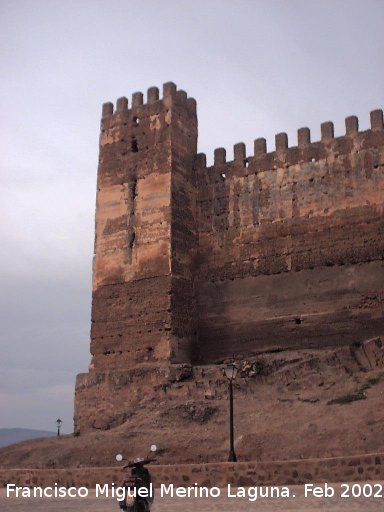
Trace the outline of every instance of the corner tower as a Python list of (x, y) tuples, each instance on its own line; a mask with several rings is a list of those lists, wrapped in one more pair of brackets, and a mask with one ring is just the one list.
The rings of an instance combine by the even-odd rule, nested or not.
[(148, 90), (146, 104), (141, 93), (133, 93), (131, 106), (125, 97), (118, 99), (115, 110), (111, 102), (103, 105), (100, 140), (100, 151), (97, 186), (95, 250), (94, 248), (91, 344), (92, 361), (89, 369), (98, 371), (129, 368), (149, 363), (190, 362), (196, 336), (195, 315), (190, 312), (195, 307), (194, 280), (192, 271), (196, 248), (196, 188), (192, 165), (197, 145), (196, 101), (170, 82), (163, 86), (163, 98), (159, 100), (159, 90), (153, 87)]

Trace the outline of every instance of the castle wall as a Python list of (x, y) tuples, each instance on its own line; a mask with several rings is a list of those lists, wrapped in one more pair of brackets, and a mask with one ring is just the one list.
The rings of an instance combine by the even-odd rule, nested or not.
[(286, 134), (276, 135), (276, 151), (267, 154), (265, 139), (255, 140), (255, 156), (246, 158), (244, 144), (234, 145), (234, 161), (226, 162), (225, 149), (216, 149), (214, 166), (206, 168), (204, 155), (198, 155), (195, 163), (198, 179), (199, 262), (197, 293), (199, 320), (200, 359), (209, 362), (257, 350), (344, 344), (383, 332), (384, 284), (384, 216), (384, 137), (382, 111), (374, 111), (371, 115), (371, 130), (359, 134), (357, 118), (346, 118), (346, 136), (334, 138), (332, 123), (323, 123), (321, 142), (311, 143), (308, 129), (299, 130), (297, 147), (289, 148)]

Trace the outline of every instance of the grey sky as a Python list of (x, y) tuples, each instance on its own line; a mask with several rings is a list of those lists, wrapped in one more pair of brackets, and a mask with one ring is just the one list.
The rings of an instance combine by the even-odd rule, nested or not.
[(253, 139), (264, 136), (273, 150), (275, 132), (287, 131), (290, 145), (296, 144), (296, 130), (302, 126), (310, 126), (313, 140), (318, 139), (321, 121), (334, 120), (336, 135), (343, 134), (345, 115), (359, 115), (361, 130), (369, 127), (369, 110), (384, 107), (383, 35), (384, 2), (380, 0), (284, 0), (210, 0), (200, 1), (166, 0), (160, 1), (100, 0), (0, 0), (0, 105), (2, 117), (0, 140), (1, 233), (0, 256), (1, 299), (0, 427), (23, 427), (51, 429), (58, 414), (64, 419), (64, 431), (71, 431), (75, 373), (87, 370), (89, 359), (89, 339), (95, 191), (101, 104), (149, 87), (171, 80), (198, 100), (199, 150), (206, 152), (211, 163), (214, 147), (225, 146), (230, 159), (234, 142), (245, 142), (251, 155)]

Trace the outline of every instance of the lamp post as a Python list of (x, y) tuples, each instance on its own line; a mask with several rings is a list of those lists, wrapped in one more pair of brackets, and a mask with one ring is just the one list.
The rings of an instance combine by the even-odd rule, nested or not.
[(229, 386), (229, 404), (230, 408), (229, 409), (230, 445), (230, 449), (229, 453), (228, 462), (236, 462), (237, 460), (234, 448), (234, 425), (233, 402), (233, 381), (235, 380), (237, 373), (237, 368), (233, 363), (226, 366), (224, 370), (225, 376), (227, 377)]
[(60, 430), (62, 422), (62, 421), (59, 417), (56, 421), (57, 427), (57, 435), (59, 438), (60, 434)]

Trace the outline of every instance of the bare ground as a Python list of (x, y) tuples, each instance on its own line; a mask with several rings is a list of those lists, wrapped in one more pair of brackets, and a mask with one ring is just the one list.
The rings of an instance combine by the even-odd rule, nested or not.
[[(348, 348), (335, 350), (289, 351), (276, 354), (265, 354), (241, 363), (243, 369), (235, 387), (235, 443), (238, 460), (288, 460), (301, 458), (326, 457), (378, 452), (384, 452), (384, 438), (382, 434), (384, 425), (383, 395), (384, 391), (384, 369), (381, 361), (366, 365), (358, 363)], [(174, 401), (148, 401), (119, 427), (106, 431), (96, 431), (76, 437), (47, 438), (22, 442), (0, 449), (0, 467), (7, 468), (27, 467), (40, 468), (102, 466), (115, 465), (115, 453), (122, 451), (127, 458), (145, 454), (149, 445), (155, 442), (160, 448), (157, 460), (162, 464), (225, 461), (228, 453), (228, 399), (202, 399), (192, 402)]]

